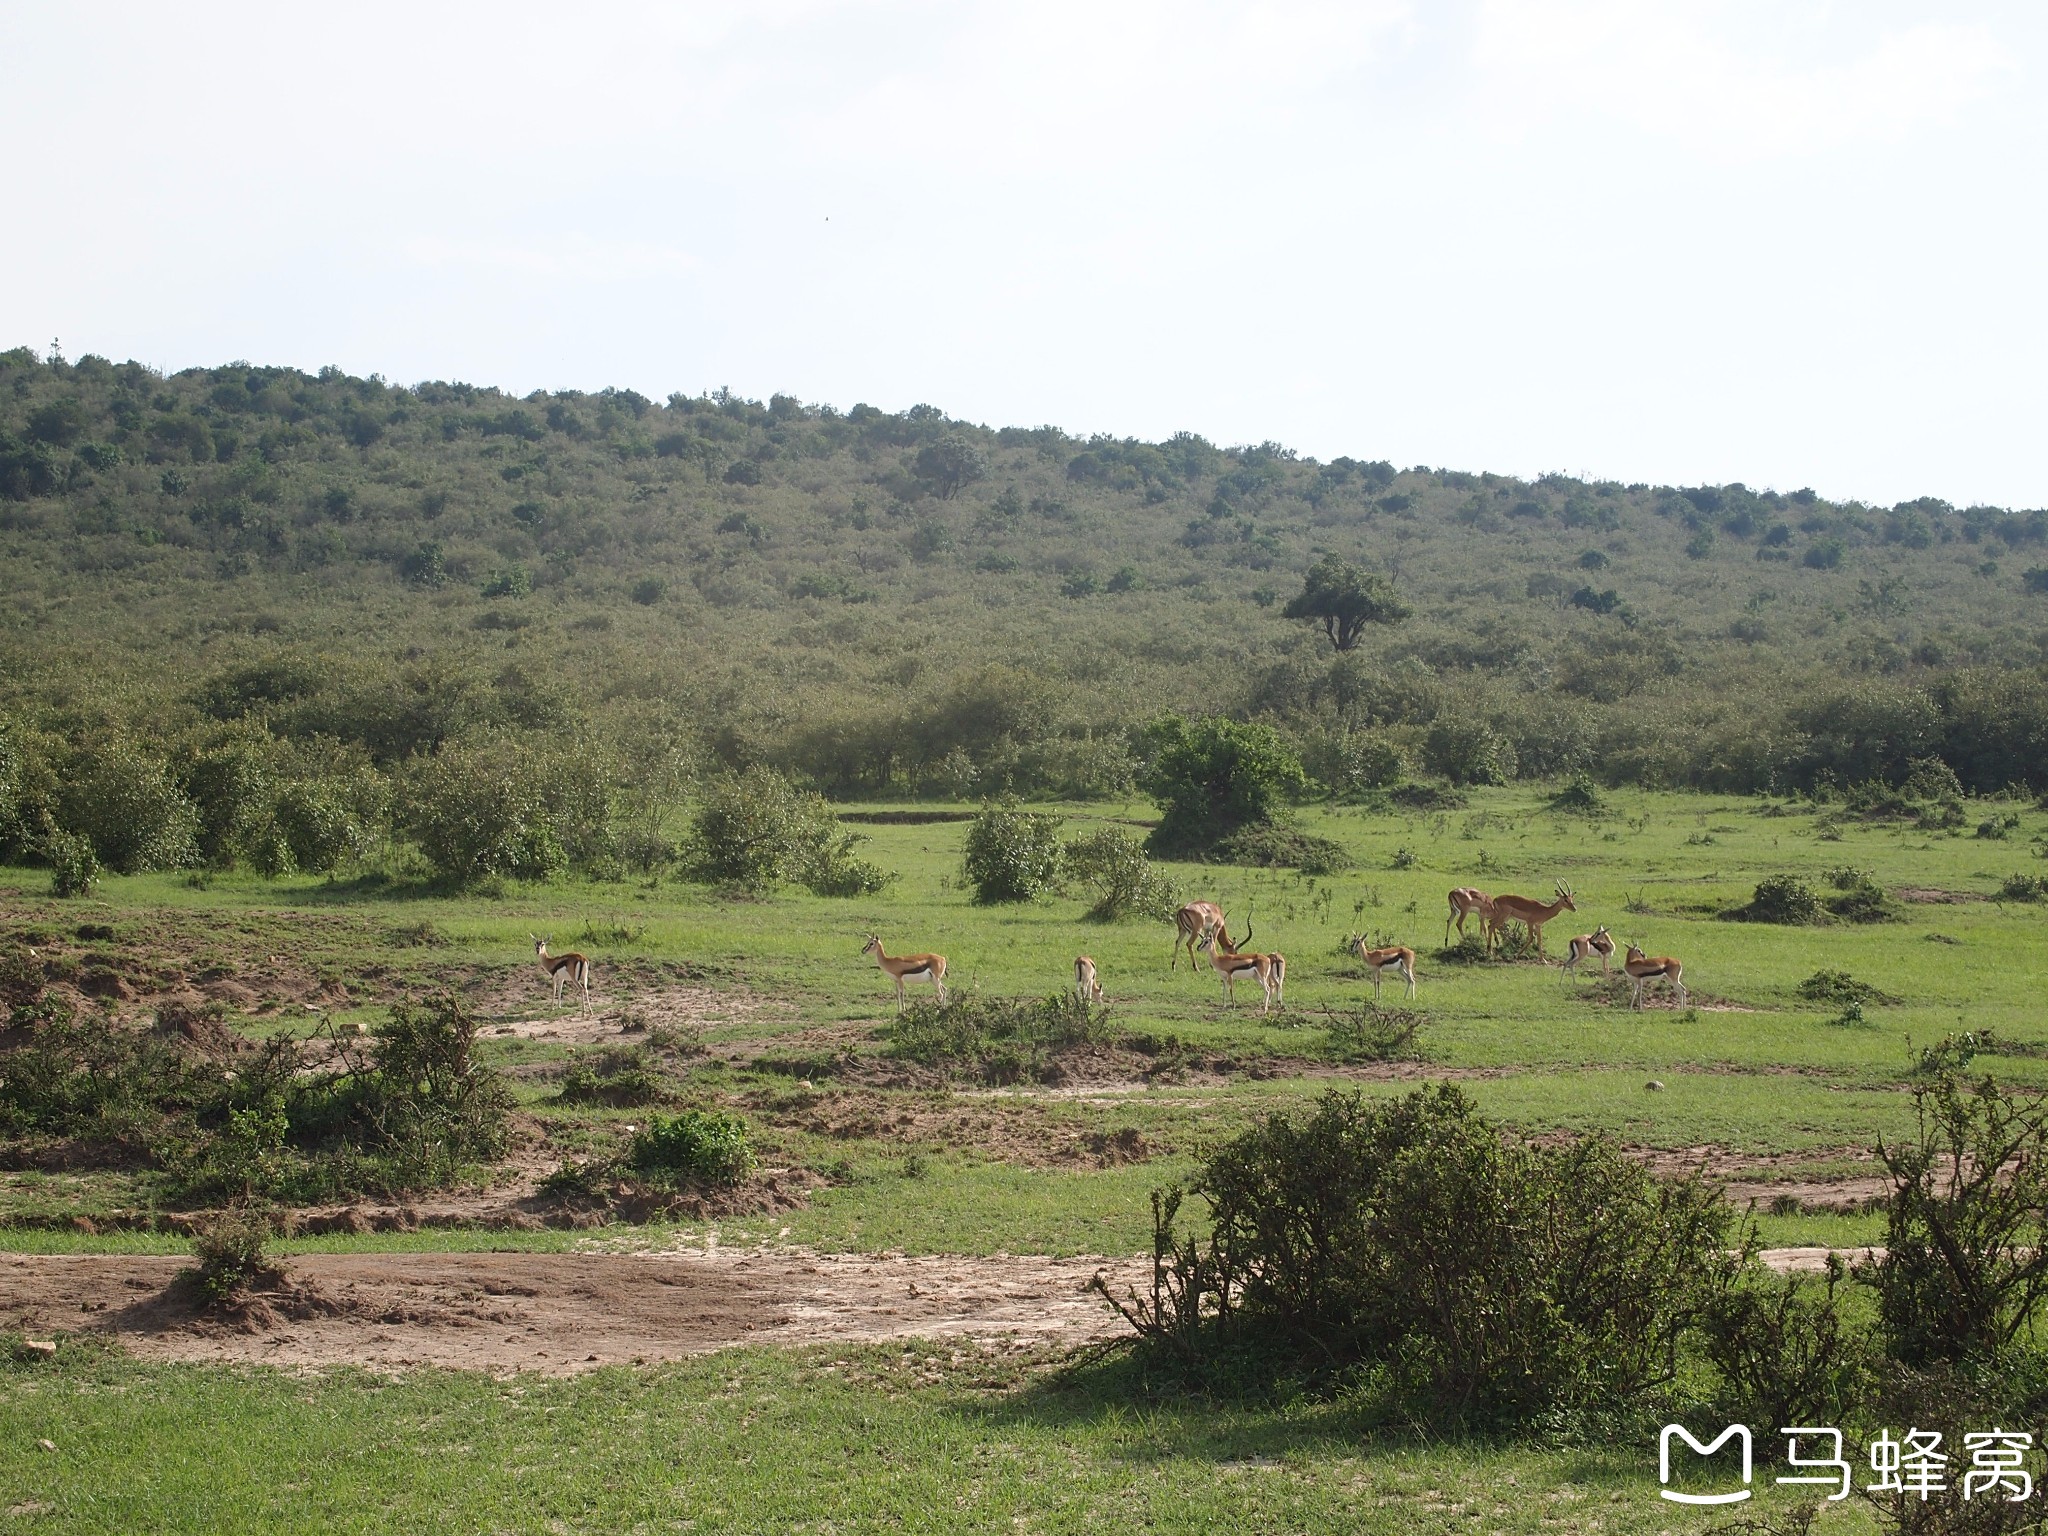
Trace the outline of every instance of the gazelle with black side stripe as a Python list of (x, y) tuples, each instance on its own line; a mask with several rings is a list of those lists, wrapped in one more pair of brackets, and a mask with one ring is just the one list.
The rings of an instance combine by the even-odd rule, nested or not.
[(1629, 944), (1623, 968), (1631, 981), (1632, 1007), (1642, 1009), (1644, 991), (1649, 983), (1659, 978), (1666, 980), (1681, 1006), (1689, 1006), (1689, 994), (1682, 981), (1682, 965), (1680, 961), (1668, 956), (1648, 957), (1636, 944)]
[(905, 1004), (905, 981), (927, 976), (933, 984), (938, 1001), (942, 1004), (946, 1001), (945, 975), (948, 963), (943, 955), (924, 953), (890, 957), (884, 952), (879, 935), (869, 935), (862, 951), (863, 956), (873, 953), (881, 970), (894, 980), (900, 1010)]
[[(1234, 1004), (1234, 980), (1249, 973), (1259, 983), (1264, 994), (1263, 1012), (1270, 1011), (1275, 1002), (1284, 1002), (1283, 994), (1286, 963), (1284, 956), (1278, 953), (1241, 952), (1228, 947), (1227, 935), (1219, 928), (1205, 934), (1198, 946), (1208, 952), (1211, 966), (1221, 976), (1227, 1000)], [(1245, 941), (1250, 942), (1252, 929), (1248, 918)]]

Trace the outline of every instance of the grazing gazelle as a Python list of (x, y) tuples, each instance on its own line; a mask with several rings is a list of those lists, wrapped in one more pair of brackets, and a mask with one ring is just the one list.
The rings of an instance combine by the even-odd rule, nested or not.
[(1623, 968), (1631, 981), (1633, 1007), (1640, 1010), (1643, 1005), (1643, 994), (1648, 983), (1660, 977), (1665, 978), (1676, 995), (1681, 1006), (1689, 1006), (1689, 994), (1682, 981), (1682, 964), (1677, 959), (1667, 956), (1647, 957), (1637, 944), (1629, 944)]
[(1178, 909), (1175, 914), (1177, 933), (1170, 970), (1176, 969), (1181, 950), (1186, 949), (1192, 970), (1195, 966), (1195, 952), (1203, 936), (1213, 930), (1222, 935), (1221, 942), (1226, 950), (1232, 947), (1227, 933), (1224, 910), (1220, 905), (1206, 901), (1191, 901)]
[(1075, 959), (1075, 987), (1077, 995), (1084, 1004), (1091, 1002), (1099, 1004), (1104, 1003), (1104, 995), (1099, 980), (1096, 965), (1091, 957), (1082, 956)]
[(1393, 968), (1406, 979), (1406, 998), (1413, 999), (1416, 994), (1415, 950), (1402, 946), (1369, 948), (1365, 937), (1361, 935), (1351, 938), (1351, 947), (1371, 972), (1376, 1006), (1380, 996), (1382, 971), (1387, 968)]
[[(1284, 956), (1278, 953), (1239, 952), (1229, 947), (1227, 937), (1220, 928), (1204, 933), (1199, 946), (1208, 952), (1210, 963), (1222, 979), (1227, 1000), (1234, 1005), (1234, 981), (1237, 976), (1250, 972), (1261, 986), (1264, 997), (1262, 1012), (1268, 1012), (1276, 1001), (1284, 1002), (1283, 994), (1286, 963)], [(1253, 933), (1248, 920), (1245, 940), (1248, 944)]]
[(1465, 934), (1465, 923), (1468, 915), (1479, 915), (1483, 931), (1491, 916), (1492, 900), (1486, 893), (1476, 888), (1455, 888), (1448, 893), (1449, 910), (1445, 931), (1445, 946), (1449, 947), (1452, 922), (1455, 921), (1461, 941)]
[(1510, 894), (1494, 896), (1487, 918), (1489, 949), (1497, 942), (1501, 931), (1509, 921), (1520, 921), (1529, 930), (1539, 957), (1542, 953), (1542, 928), (1563, 910), (1577, 911), (1571, 888), (1560, 880), (1555, 885), (1555, 899), (1547, 904), (1534, 899)]
[(946, 1001), (945, 975), (948, 963), (943, 955), (925, 953), (891, 957), (884, 952), (879, 935), (869, 935), (861, 955), (874, 954), (881, 970), (894, 980), (900, 1009), (905, 1003), (905, 980), (927, 975), (932, 981), (938, 1001), (942, 1004)]
[(583, 994), (583, 1006), (587, 1008), (590, 1003), (591, 981), (591, 967), (589, 959), (581, 953), (571, 952), (551, 956), (548, 951), (548, 939), (535, 935), (530, 935), (534, 940), (536, 956), (554, 983), (554, 1004), (561, 1005), (565, 984), (572, 982), (580, 983)]
[(1601, 924), (1592, 934), (1572, 937), (1568, 944), (1568, 957), (1563, 963), (1562, 972), (1572, 973), (1578, 965), (1590, 956), (1598, 954), (1604, 974), (1610, 973), (1609, 961), (1615, 946), (1606, 926)]

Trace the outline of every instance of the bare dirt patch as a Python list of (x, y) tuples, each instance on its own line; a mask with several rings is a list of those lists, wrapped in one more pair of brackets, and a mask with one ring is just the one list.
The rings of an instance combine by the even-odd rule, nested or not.
[[(1797, 1202), (1801, 1210), (1855, 1212), (1888, 1193), (1891, 1185), (1873, 1151), (1862, 1146), (1812, 1150), (1782, 1155), (1739, 1154), (1721, 1146), (1698, 1146), (1680, 1149), (1630, 1148), (1628, 1154), (1661, 1178), (1683, 1178), (1697, 1173), (1722, 1183), (1730, 1202), (1738, 1207), (1754, 1204), (1761, 1209), (1786, 1198)], [(1830, 1162), (1869, 1166), (1871, 1172), (1827, 1178), (1801, 1177), (1800, 1170)]]
[(799, 1088), (762, 1090), (744, 1096), (739, 1102), (770, 1124), (840, 1141), (888, 1141), (908, 1146), (971, 1147), (981, 1156), (1022, 1166), (1099, 1168), (1143, 1162), (1171, 1150), (1156, 1137), (1131, 1128), (1087, 1127), (1051, 1113), (1047, 1098), (1015, 1099), (999, 1108), (990, 1095), (891, 1094), (860, 1088), (818, 1092)]
[(605, 1364), (656, 1362), (743, 1344), (862, 1343), (909, 1337), (1019, 1337), (1071, 1346), (1117, 1335), (1124, 1326), (1085, 1286), (1101, 1270), (1118, 1291), (1147, 1277), (1149, 1261), (1129, 1258), (1008, 1256), (988, 1258), (823, 1255), (791, 1248), (712, 1249), (641, 1255), (598, 1254), (304, 1255), (291, 1259), (280, 1279), (227, 1312), (207, 1313), (177, 1276), (182, 1260), (150, 1256), (0, 1256), (0, 1323), (41, 1336), (64, 1331), (106, 1332), (141, 1358), (319, 1367), (352, 1364), (384, 1369), (430, 1366), (509, 1372), (575, 1373)]
[(1990, 899), (1986, 894), (1976, 892), (1935, 888), (1901, 887), (1893, 893), (1902, 902), (1917, 904), (1960, 904), (1986, 901)]

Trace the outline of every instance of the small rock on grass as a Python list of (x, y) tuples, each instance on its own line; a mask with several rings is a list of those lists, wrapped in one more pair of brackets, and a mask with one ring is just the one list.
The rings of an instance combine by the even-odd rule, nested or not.
[(1666, 1086), (1662, 1081), (1653, 1079), (1646, 1082), (1645, 1087), (1646, 1091), (1663, 1091)]
[(22, 1343), (24, 1349), (35, 1354), (46, 1356), (54, 1356), (57, 1350), (57, 1345), (55, 1341), (24, 1339)]

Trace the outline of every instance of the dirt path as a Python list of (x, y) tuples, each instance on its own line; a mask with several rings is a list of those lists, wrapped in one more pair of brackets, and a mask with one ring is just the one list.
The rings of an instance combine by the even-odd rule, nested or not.
[[(186, 1261), (164, 1256), (0, 1255), (0, 1325), (39, 1339), (66, 1332), (102, 1332), (142, 1359), (312, 1367), (352, 1364), (383, 1370), (430, 1366), (509, 1373), (571, 1374), (607, 1364), (657, 1362), (742, 1344), (861, 1344), (914, 1336), (1025, 1340), (1069, 1346), (1117, 1336), (1125, 1327), (1086, 1285), (1099, 1270), (1121, 1291), (1148, 1278), (1149, 1262), (1139, 1258), (825, 1255), (784, 1247), (633, 1255), (508, 1253), (440, 1254), (316, 1254), (293, 1257), (281, 1279), (257, 1291), (236, 1316), (207, 1314), (176, 1276)], [(1819, 1270), (1826, 1249), (1773, 1249), (1762, 1258), (1781, 1272)]]
[(239, 1317), (207, 1315), (175, 1277), (186, 1261), (173, 1257), (106, 1255), (0, 1255), (0, 1325), (40, 1339), (64, 1331), (105, 1331), (141, 1358), (311, 1367), (351, 1363), (384, 1369), (429, 1365), (504, 1373), (525, 1370), (564, 1374), (616, 1363), (656, 1362), (739, 1344), (863, 1343), (905, 1337), (1014, 1337), (1074, 1345), (1113, 1335), (1124, 1327), (1086, 1283), (1100, 1269), (1120, 1288), (1150, 1273), (1145, 1260), (1091, 1258), (822, 1255), (788, 1247), (638, 1255), (491, 1253), (461, 1254), (317, 1254), (292, 1257), (282, 1280), (255, 1293)]

